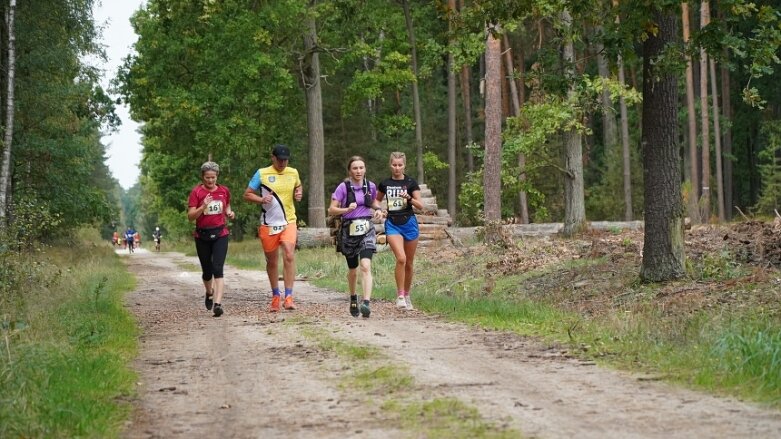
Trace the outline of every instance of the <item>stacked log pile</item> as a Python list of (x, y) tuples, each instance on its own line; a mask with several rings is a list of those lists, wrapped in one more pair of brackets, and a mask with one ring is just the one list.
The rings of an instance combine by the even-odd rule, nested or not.
[[(423, 209), (415, 209), (416, 217), (420, 226), (420, 243), (425, 246), (428, 242), (449, 238), (445, 230), (452, 224), (452, 220), (446, 209), (438, 209), (436, 198), (425, 184), (421, 184), (421, 196), (423, 203)], [(299, 229), (299, 244), (303, 247), (311, 245), (333, 245), (338, 223), (336, 218), (329, 217), (327, 223), (329, 229)], [(378, 244), (385, 244), (384, 223), (375, 224), (375, 229), (378, 235)], [(312, 235), (304, 238), (303, 235)]]

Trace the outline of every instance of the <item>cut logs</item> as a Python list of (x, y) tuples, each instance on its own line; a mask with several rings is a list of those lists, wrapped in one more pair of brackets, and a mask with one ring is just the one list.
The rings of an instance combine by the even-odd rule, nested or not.
[[(421, 184), (421, 196), (423, 204), (423, 209), (414, 209), (420, 229), (420, 235), (419, 240), (422, 245), (429, 241), (450, 239), (445, 230), (452, 224), (452, 219), (446, 210), (438, 208), (436, 200), (431, 191), (425, 184)], [(329, 217), (327, 221), (328, 229), (317, 229), (305, 228), (299, 229), (299, 246), (304, 248), (331, 245), (335, 245), (334, 238), (336, 234), (337, 218)], [(375, 229), (378, 235), (378, 244), (386, 244), (384, 223), (375, 224)]]

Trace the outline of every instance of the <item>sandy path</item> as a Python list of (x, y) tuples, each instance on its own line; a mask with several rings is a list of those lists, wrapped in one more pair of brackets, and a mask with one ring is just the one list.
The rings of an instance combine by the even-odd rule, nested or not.
[(139, 356), (135, 364), (140, 376), (138, 408), (124, 435), (129, 438), (216, 437), (254, 438), (269, 437), (331, 438), (357, 437), (390, 438), (418, 437), (418, 433), (407, 431), (374, 404), (379, 396), (363, 394), (340, 379), (350, 367), (328, 352), (317, 349), (300, 333), (307, 325), (356, 344), (377, 346), (392, 364), (405, 365), (416, 380), (411, 392), (421, 399), (451, 396), (477, 408), (484, 419), (522, 432), (527, 437), (558, 438), (781, 437), (781, 413), (726, 398), (718, 398), (594, 366), (527, 339), (508, 334), (480, 330), (445, 322), (418, 312), (401, 313), (388, 303), (375, 303), (371, 319), (350, 318), (345, 295), (299, 282), (295, 285), (299, 310), (272, 315), (265, 312), (267, 298), (265, 272), (226, 269), (227, 298), (223, 301), (226, 314), (216, 319), (203, 308), (200, 272), (185, 271), (197, 267), (197, 260), (177, 253), (124, 253), (129, 268), (138, 278), (138, 289), (128, 296), (127, 303), (142, 328)]

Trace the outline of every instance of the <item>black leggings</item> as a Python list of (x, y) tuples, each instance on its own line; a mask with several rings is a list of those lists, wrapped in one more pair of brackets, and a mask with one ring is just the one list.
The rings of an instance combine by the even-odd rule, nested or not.
[(358, 267), (359, 263), (359, 259), (369, 259), (371, 260), (375, 250), (369, 249), (362, 249), (358, 255), (354, 255), (353, 257), (349, 257), (345, 256), (349, 269), (354, 269)]
[(228, 243), (228, 234), (213, 241), (205, 241), (195, 238), (196, 249), (202, 270), (202, 278), (205, 282), (213, 278), (223, 278), (223, 267), (227, 255)]

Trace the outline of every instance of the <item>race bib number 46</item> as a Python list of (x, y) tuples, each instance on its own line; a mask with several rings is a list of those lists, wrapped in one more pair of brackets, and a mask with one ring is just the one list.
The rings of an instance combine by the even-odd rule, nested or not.
[(348, 232), (350, 236), (360, 236), (364, 235), (368, 232), (371, 225), (369, 221), (365, 219), (357, 220), (353, 221), (349, 224), (349, 228)]
[(213, 215), (222, 214), (223, 212), (223, 205), (221, 200), (214, 200), (208, 204), (204, 212), (204, 215)]
[(388, 211), (396, 211), (405, 209), (407, 206), (407, 199), (400, 197), (388, 197)]

